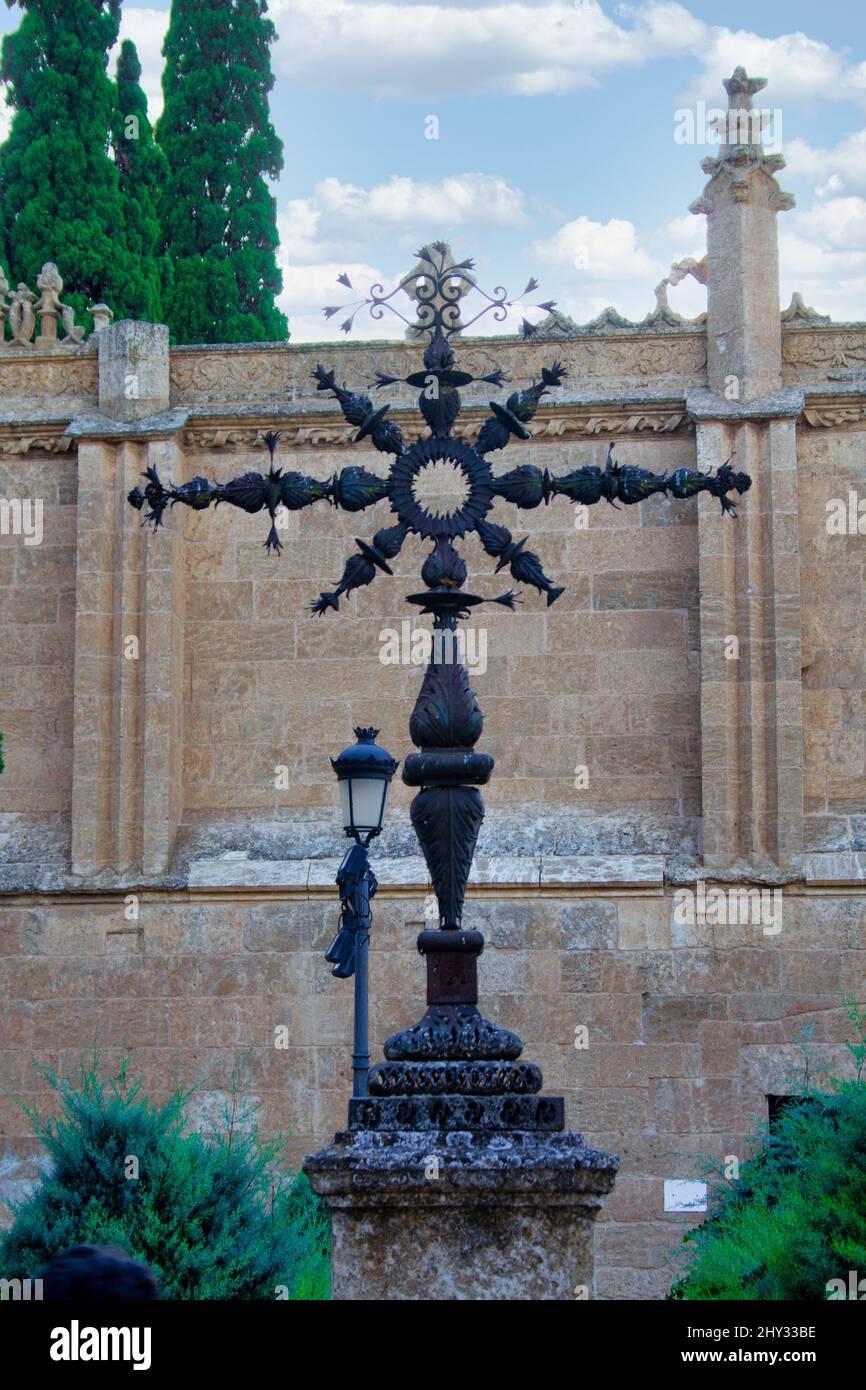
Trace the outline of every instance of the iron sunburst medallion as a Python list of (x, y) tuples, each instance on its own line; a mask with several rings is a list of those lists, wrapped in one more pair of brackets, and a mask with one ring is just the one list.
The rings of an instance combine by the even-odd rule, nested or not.
[[(460, 439), (449, 437), (421, 437), (396, 459), (390, 471), (388, 489), (392, 510), (404, 525), (424, 538), (433, 540), (457, 538), (475, 530), (492, 506), (494, 498), (494, 481), (492, 471), (486, 461), (469, 445)], [(437, 512), (420, 500), (416, 490), (416, 483), (430, 466), (439, 463), (452, 465), (465, 481), (465, 501)]]

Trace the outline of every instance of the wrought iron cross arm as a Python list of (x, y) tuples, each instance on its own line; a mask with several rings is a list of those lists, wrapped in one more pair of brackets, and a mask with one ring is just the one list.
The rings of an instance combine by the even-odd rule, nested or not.
[(550, 368), (542, 368), (541, 378), (524, 391), (514, 392), (507, 400), (505, 406), (493, 401), (488, 402), (494, 416), (482, 423), (476, 447), (478, 453), (483, 455), (494, 450), (504, 448), (512, 436), (525, 440), (531, 437), (525, 426), (533, 417), (544, 393), (560, 385), (567, 372), (557, 360)]
[(551, 606), (564, 591), (564, 587), (555, 587), (545, 573), (540, 558), (533, 552), (524, 550), (528, 536), (517, 542), (507, 528), (481, 520), (476, 528), (483, 547), (487, 553), (497, 559), (496, 574), (508, 564), (512, 576), (519, 582), (529, 584), (540, 592), (546, 594), (547, 606)]
[(675, 470), (668, 478), (667, 485), (672, 495), (677, 498), (687, 498), (695, 495), (701, 491), (706, 491), (719, 500), (723, 512), (736, 516), (735, 506), (726, 494), (733, 491), (742, 496), (751, 486), (751, 478), (744, 473), (733, 471), (729, 459), (719, 467), (715, 475), (702, 473), (686, 468)]
[(372, 543), (368, 543), (359, 538), (354, 539), (360, 553), (350, 555), (345, 565), (342, 577), (333, 591), (322, 593), (311, 605), (311, 611), (316, 616), (324, 614), (329, 610), (338, 611), (340, 596), (370, 583), (380, 571), (392, 575), (393, 571), (387, 562), (398, 554), (408, 534), (408, 527), (402, 522), (392, 527), (379, 530), (373, 537)]
[(128, 494), (128, 502), (139, 511), (147, 508), (142, 523), (157, 529), (162, 525), (165, 509), (179, 502), (196, 510), (205, 510), (212, 504), (227, 503), (251, 514), (266, 510), (271, 518), (271, 527), (264, 547), (278, 553), (283, 549), (276, 523), (276, 516), (280, 508), (296, 511), (322, 500), (331, 500), (334, 505), (351, 512), (360, 511), (387, 496), (387, 483), (359, 466), (344, 468), (329, 480), (321, 481), (299, 472), (284, 472), (274, 466), (274, 451), (280, 436), (278, 432), (270, 432), (263, 437), (270, 453), (270, 468), (267, 474), (250, 471), (224, 484), (216, 484), (199, 475), (177, 488), (161, 480), (156, 469), (150, 466), (142, 476), (147, 480), (144, 489), (136, 487)]
[(530, 464), (522, 465), (493, 480), (495, 493), (523, 509), (532, 509), (550, 501), (551, 497), (561, 495), (572, 501), (588, 506), (604, 500), (613, 505), (632, 505), (655, 493), (666, 492), (679, 499), (685, 499), (705, 490), (719, 499), (723, 512), (736, 513), (727, 493), (734, 491), (741, 495), (750, 489), (751, 481), (748, 475), (733, 470), (728, 459), (713, 476), (685, 467), (668, 474), (656, 474), (633, 465), (621, 466), (615, 462), (611, 443), (604, 469), (594, 466), (585, 466), (559, 477)]
[(318, 391), (329, 391), (335, 396), (348, 423), (359, 428), (354, 443), (370, 436), (375, 447), (381, 452), (399, 455), (404, 452), (404, 443), (401, 431), (395, 423), (386, 419), (389, 405), (376, 409), (368, 396), (351, 392), (337, 385), (334, 369), (328, 371), (319, 363), (311, 374), (316, 383)]

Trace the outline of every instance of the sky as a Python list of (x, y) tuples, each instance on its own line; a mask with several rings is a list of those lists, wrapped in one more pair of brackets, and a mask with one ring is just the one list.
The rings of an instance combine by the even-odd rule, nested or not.
[[(705, 219), (687, 211), (706, 183), (700, 161), (716, 152), (698, 118), (700, 101), (708, 108), (727, 105), (722, 81), (738, 64), (769, 82), (754, 102), (769, 112), (766, 141), (786, 157), (779, 183), (796, 196), (796, 209), (779, 214), (782, 305), (798, 290), (809, 305), (839, 321), (866, 320), (866, 6), (830, 0), (818, 5), (796, 0), (616, 4), (585, 0), (270, 0), (276, 29), (272, 118), (284, 145), (284, 170), (274, 188), (278, 209), (284, 308), (294, 342), (339, 338), (342, 314), (326, 322), (321, 307), (354, 298), (335, 279), (346, 272), (355, 286), (394, 285), (426, 240), (447, 240), (458, 258), (474, 257), (480, 283), (520, 292), (531, 273), (541, 282), (537, 294), (582, 324), (609, 305), (639, 321), (655, 307), (653, 290), (676, 259), (704, 254)], [(122, 34), (138, 44), (152, 119), (161, 109), (161, 50), (170, 0), (147, 5), (124, 4)], [(671, 307), (688, 317), (704, 310), (707, 292), (690, 277), (669, 292)], [(357, 319), (354, 338), (402, 337), (403, 324)], [(0, 34), (16, 27), (21, 10), (2, 8)], [(692, 112), (695, 138), (688, 142), (685, 112)], [(516, 310), (504, 331), (514, 331), (523, 313)]]

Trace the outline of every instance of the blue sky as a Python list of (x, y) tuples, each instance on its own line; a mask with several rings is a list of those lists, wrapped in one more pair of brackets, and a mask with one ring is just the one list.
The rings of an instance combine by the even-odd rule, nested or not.
[[(797, 0), (766, 0), (762, 3), (618, 4), (574, 0), (271, 0), (271, 14), (278, 29), (272, 113), (285, 147), (285, 167), (277, 188), (285, 290), (282, 299), (295, 341), (339, 336), (339, 319), (325, 324), (320, 306), (342, 300), (334, 278), (345, 269), (355, 284), (395, 281), (425, 239), (449, 239), (459, 257), (475, 256), (481, 281), (520, 290), (531, 272), (541, 280), (541, 294), (582, 323), (611, 303), (630, 318), (641, 318), (654, 307), (653, 289), (674, 259), (703, 253), (704, 219), (687, 212), (706, 181), (699, 164), (713, 146), (676, 143), (676, 111), (726, 103), (721, 81), (738, 64), (770, 81), (755, 103), (780, 113), (781, 148), (788, 164), (779, 181), (797, 197), (797, 208), (779, 216), (783, 304), (796, 289), (816, 308), (840, 320), (866, 318), (866, 10), (835, 0), (817, 6)], [(125, 4), (123, 33), (138, 43), (153, 115), (159, 110), (160, 48), (170, 6)], [(670, 291), (671, 306), (688, 316), (705, 308), (705, 290), (689, 279)], [(401, 336), (402, 326), (357, 321), (355, 337)], [(20, 12), (3, 9), (0, 33), (16, 26)], [(425, 138), (431, 116), (438, 120), (438, 139)]]

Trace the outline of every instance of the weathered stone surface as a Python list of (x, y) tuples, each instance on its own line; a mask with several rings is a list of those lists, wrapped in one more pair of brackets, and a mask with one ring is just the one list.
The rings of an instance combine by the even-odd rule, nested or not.
[(99, 409), (106, 416), (120, 420), (135, 421), (158, 415), (169, 406), (169, 334), (166, 326), (127, 320), (121, 320), (101, 330), (97, 338), (99, 370)]
[(332, 1146), (309, 1156), (303, 1164), (315, 1190), (321, 1195), (332, 1217), (332, 1295), (339, 1300), (471, 1299), (482, 1300), (574, 1299), (582, 1286), (593, 1293), (593, 1223), (603, 1199), (611, 1189), (618, 1165), (616, 1158), (586, 1148), (579, 1134), (538, 1135), (518, 1132), (505, 1135), (401, 1133), (385, 1135), (363, 1131), (338, 1133)]

